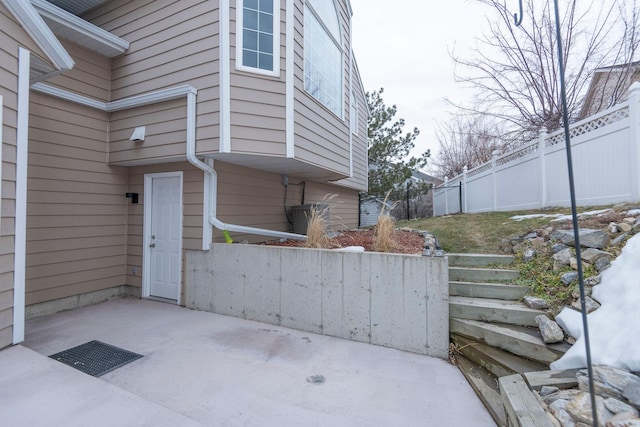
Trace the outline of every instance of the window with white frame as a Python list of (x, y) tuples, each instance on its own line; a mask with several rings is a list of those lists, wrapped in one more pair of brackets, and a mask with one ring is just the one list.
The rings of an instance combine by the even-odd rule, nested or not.
[(334, 0), (306, 0), (304, 14), (304, 87), (306, 91), (331, 111), (339, 117), (343, 116), (342, 52), (340, 45), (341, 36), (337, 12), (335, 7)]
[(279, 72), (279, 65), (280, 35), (279, 0), (238, 0), (236, 12), (237, 30), (236, 67), (243, 70), (278, 76)]
[(351, 94), (350, 123), (351, 131), (355, 136), (358, 136), (358, 127), (359, 117), (357, 99), (354, 91)]

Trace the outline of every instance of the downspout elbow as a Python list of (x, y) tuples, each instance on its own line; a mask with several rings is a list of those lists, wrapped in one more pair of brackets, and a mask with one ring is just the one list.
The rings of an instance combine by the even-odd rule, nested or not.
[(209, 203), (209, 211), (208, 220), (211, 225), (220, 230), (259, 235), (278, 238), (285, 238), (297, 240), (307, 240), (307, 236), (299, 234), (278, 231), (237, 225), (224, 223), (217, 218), (217, 173), (212, 164), (209, 164), (197, 158), (196, 153), (195, 139), (196, 121), (196, 93), (192, 92), (187, 94), (187, 128), (186, 157), (189, 163), (202, 170), (205, 174), (205, 179), (209, 179), (209, 188), (210, 192)]

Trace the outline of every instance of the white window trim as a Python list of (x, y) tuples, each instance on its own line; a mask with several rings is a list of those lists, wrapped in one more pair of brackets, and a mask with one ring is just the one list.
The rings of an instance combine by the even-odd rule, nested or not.
[[(326, 110), (343, 121), (346, 121), (346, 113), (344, 83), (345, 76), (344, 63), (344, 56), (345, 54), (344, 47), (340, 41), (336, 40), (333, 34), (328, 29), (326, 25), (311, 4), (305, 3), (305, 7), (309, 9), (315, 18), (338, 49), (340, 56), (340, 81), (341, 87), (339, 103), (340, 103), (339, 114), (332, 110), (309, 92), (305, 89), (305, 93), (319, 105)], [(336, 9), (336, 14), (338, 10), (334, 0), (334, 6)], [(303, 70), (303, 76), (306, 71), (307, 70)], [(339, 13), (338, 15), (338, 21), (340, 19)], [(342, 39), (342, 29), (340, 35)]]
[(236, 11), (236, 70), (276, 77), (280, 77), (280, 39), (281, 33), (280, 10), (280, 0), (274, 0), (273, 21), (273, 61), (274, 69), (272, 71), (246, 66), (242, 64), (243, 34), (243, 12), (244, 0), (237, 0)]

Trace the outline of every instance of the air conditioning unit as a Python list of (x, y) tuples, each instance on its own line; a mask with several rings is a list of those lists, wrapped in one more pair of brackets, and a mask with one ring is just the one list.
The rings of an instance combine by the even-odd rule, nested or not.
[(325, 203), (316, 203), (312, 204), (308, 204), (292, 206), (291, 211), (293, 227), (293, 233), (307, 235), (308, 221), (311, 215), (311, 210), (315, 207), (323, 218), (327, 228), (330, 224), (330, 215), (329, 204)]

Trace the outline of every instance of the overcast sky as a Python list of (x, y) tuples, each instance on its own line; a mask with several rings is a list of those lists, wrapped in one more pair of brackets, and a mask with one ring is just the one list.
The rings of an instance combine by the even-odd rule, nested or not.
[[(397, 117), (406, 119), (406, 132), (417, 126), (421, 132), (416, 142), (416, 151), (421, 152), (430, 148), (433, 155), (437, 149), (434, 133), (435, 122), (446, 119), (447, 104), (442, 100), (446, 97), (459, 101), (469, 97), (468, 92), (453, 81), (454, 68), (448, 52), (455, 48), (456, 52), (461, 52), (471, 45), (475, 36), (480, 35), (485, 16), (492, 11), (469, 0), (426, 1), (422, 0), (351, 0), (353, 12), (353, 47), (366, 91), (372, 91), (384, 87), (383, 99), (387, 105), (397, 104), (398, 110)], [(518, 8), (518, 2), (513, 0), (513, 7)]]

